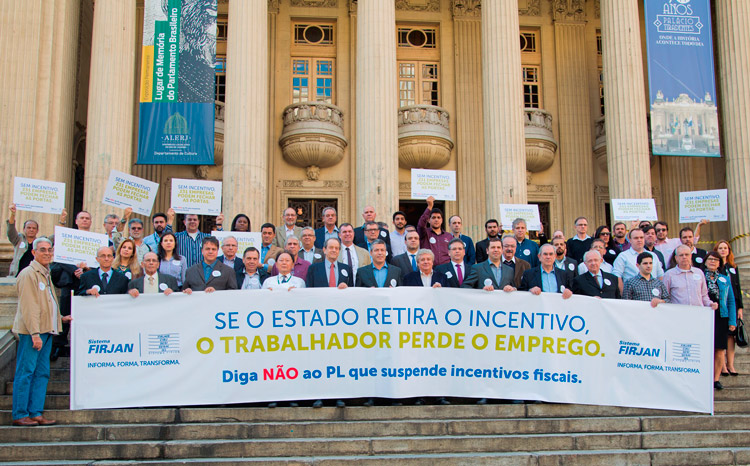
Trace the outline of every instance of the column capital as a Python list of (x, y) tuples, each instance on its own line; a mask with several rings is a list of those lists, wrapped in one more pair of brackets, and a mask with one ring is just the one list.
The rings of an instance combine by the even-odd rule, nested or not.
[(454, 18), (474, 18), (479, 19), (481, 16), (481, 0), (453, 0), (451, 7)]
[(586, 22), (586, 12), (585, 8), (586, 0), (551, 0), (551, 10), (554, 22)]
[[(273, 14), (278, 14), (279, 12), (279, 8), (280, 0), (268, 0), (268, 13)], [(220, 3), (228, 1), (226, 0), (219, 0)]]

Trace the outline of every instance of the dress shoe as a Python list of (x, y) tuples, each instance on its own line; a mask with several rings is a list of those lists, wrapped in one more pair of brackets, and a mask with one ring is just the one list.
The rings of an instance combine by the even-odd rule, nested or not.
[(731, 374), (728, 372), (721, 372), (721, 376), (728, 376)]
[(24, 417), (24, 418), (17, 419), (12, 421), (12, 425), (15, 426), (20, 426), (24, 427), (37, 426), (39, 425), (39, 422), (35, 421), (28, 417)]
[(323, 401), (321, 400), (317, 400), (313, 403), (312, 407), (315, 408), (322, 408), (323, 406)]
[(346, 407), (346, 405), (344, 401), (339, 399), (340, 400), (336, 400), (336, 407), (338, 408), (342, 408)]
[(729, 371), (729, 375), (733, 376), (737, 376), (740, 374), (737, 372)]
[(268, 408), (276, 408), (278, 406), (277, 402), (272, 402), (268, 404)]
[(723, 386), (720, 381), (715, 381), (714, 384), (714, 388), (717, 390), (723, 390), (724, 387)]
[(31, 419), (32, 421), (36, 421), (39, 425), (45, 426), (54, 425), (58, 422), (56, 420), (52, 420), (44, 418), (42, 415), (40, 415), (29, 419)]
[(486, 405), (488, 401), (487, 398), (481, 398), (475, 403), (478, 405)]
[(449, 405), (452, 403), (449, 401), (444, 397), (440, 397), (436, 400), (438, 405)]
[(297, 402), (290, 402), (289, 405), (289, 407), (295, 408), (300, 406), (299, 405)]
[(374, 399), (372, 398), (368, 398), (363, 404), (363, 406), (367, 407), (371, 407), (374, 406)]

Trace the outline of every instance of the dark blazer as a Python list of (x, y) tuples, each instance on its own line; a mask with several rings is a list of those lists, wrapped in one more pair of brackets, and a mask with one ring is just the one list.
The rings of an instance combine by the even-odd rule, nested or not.
[(494, 288), (498, 290), (502, 289), (507, 285), (513, 285), (513, 280), (514, 272), (512, 268), (501, 263), (501, 282), (497, 283), (495, 276), (490, 267), (490, 261), (485, 261), (472, 266), (470, 275), (464, 281), (462, 288), (475, 288), (480, 289), (484, 288), (486, 279), (490, 279)]
[[(531, 268), (530, 263), (520, 258), (515, 257), (515, 266), (510, 268), (514, 268), (513, 285), (514, 287), (519, 288), (521, 283), (522, 276), (525, 271)], [(505, 260), (505, 258), (502, 259)]]
[[(420, 271), (415, 272), (411, 272), (405, 275), (403, 279), (403, 286), (423, 287), (424, 286), (421, 279)], [(431, 281), (431, 286), (439, 282), (442, 287), (449, 287), (447, 278), (444, 274), (433, 269), (433, 273)]]
[[(358, 287), (378, 287), (377, 282), (374, 276), (374, 266), (371, 264), (358, 268), (355, 286)], [(395, 265), (389, 264), (387, 269), (387, 273), (384, 287), (386, 288), (391, 286), (392, 279), (396, 281), (396, 286), (402, 286), (402, 269)]]
[(97, 267), (82, 274), (80, 278), (80, 284), (76, 295), (85, 296), (87, 291), (96, 285), (100, 287), (99, 294), (125, 294), (128, 290), (128, 278), (122, 273), (113, 269), (109, 270), (110, 275), (108, 281), (107, 286), (104, 288), (99, 275), (99, 268)]
[(314, 230), (315, 232), (316, 239), (314, 245), (316, 248), (320, 248), (321, 250), (324, 246), (325, 238), (326, 227), (324, 226)]
[[(306, 277), (306, 288), (329, 287), (328, 278), (328, 272), (325, 262), (319, 262), (309, 266)], [(338, 261), (337, 268), (338, 266), (337, 286), (343, 283), (350, 287), (354, 286), (353, 274), (351, 269), (348, 265)]]
[(478, 264), (487, 261), (488, 259), (487, 249), (489, 244), (489, 238), (485, 238), (484, 240), (478, 241), (475, 245), (475, 250), (476, 256), (475, 254), (476, 264)]
[(600, 290), (597, 280), (588, 271), (575, 278), (572, 284), (572, 290), (574, 294), (590, 296), (597, 296), (603, 298), (616, 299), (620, 299), (620, 294), (618, 282), (618, 277), (612, 274), (601, 271), (603, 279), (603, 285)]
[(203, 291), (208, 287), (212, 287), (218, 291), (223, 290), (230, 290), (237, 289), (236, 272), (228, 266), (217, 260), (217, 262), (213, 270), (220, 272), (220, 276), (214, 276), (213, 271), (209, 278), (208, 282), (204, 281), (204, 277), (202, 261), (188, 268), (183, 286), (183, 289), (189, 288), (193, 291)]
[[(696, 247), (696, 252), (692, 254), (692, 262), (693, 266), (699, 268), (703, 271), (705, 268), (705, 259), (708, 251)], [(677, 262), (672, 262), (675, 263)]]
[[(519, 289), (524, 291), (528, 291), (532, 288), (537, 287), (542, 288), (541, 266), (530, 268), (525, 272), (522, 277), (521, 285)], [(571, 288), (571, 284), (569, 278), (569, 274), (553, 266), (553, 268), (556, 278), (558, 288), (556, 292), (561, 294), (560, 286), (565, 286), (565, 288)]]
[[(565, 273), (568, 274), (568, 279), (571, 284), (578, 274), (578, 261), (566, 256), (564, 259), (564, 269)], [(556, 263), (554, 267), (558, 267)], [(571, 267), (572, 264), (572, 269)]]
[[(235, 272), (239, 272), (244, 271), (244, 264), (242, 259), (239, 255), (235, 255), (233, 269), (234, 267)], [(222, 263), (224, 263), (224, 257), (225, 256), (222, 255), (218, 256), (218, 260)]]
[[(453, 266), (453, 263), (449, 261), (448, 263), (442, 264), (435, 267), (435, 270), (440, 272), (444, 274), (447, 278), (448, 282), (448, 286), (454, 288), (459, 288), (458, 277), (456, 272)], [(464, 260), (462, 269), (463, 278), (464, 282), (470, 275), (472, 268), (472, 264), (468, 263)]]
[(70, 315), (71, 307), (71, 298), (77, 291), (80, 285), (80, 280), (74, 274), (77, 269), (75, 265), (53, 262), (50, 266), (50, 274), (53, 285), (61, 291), (60, 300), (60, 311), (62, 315)]
[(397, 266), (401, 270), (402, 274), (402, 279), (405, 274), (415, 271), (412, 269), (411, 259), (408, 252), (403, 254), (398, 255), (392, 258), (390, 264)]
[[(161, 273), (157, 273), (158, 281), (159, 281), (158, 285), (164, 284), (173, 291), (178, 291), (179, 287), (177, 283), (176, 278), (170, 275)], [(145, 275), (138, 278), (131, 280), (128, 284), (128, 290), (135, 289), (140, 293), (144, 292)], [(163, 293), (164, 289), (163, 291), (159, 285), (158, 290), (159, 293)]]
[[(367, 249), (367, 241), (364, 232), (364, 225), (354, 229), (354, 236), (353, 243), (358, 246)], [(382, 240), (386, 243), (387, 249), (389, 252), (389, 257), (391, 257), (391, 252), (390, 236), (389, 231), (385, 228), (379, 226), (379, 234), (378, 239)]]
[(473, 265), (477, 263), (476, 258), (476, 251), (475, 246), (473, 240), (469, 237), (465, 235), (461, 234), (460, 239), (464, 242), (465, 246), (465, 253), (464, 262), (470, 265)]
[[(245, 271), (244, 266), (242, 270), (236, 272), (236, 277), (237, 289), (241, 289), (244, 282), (245, 276)], [(262, 267), (260, 265), (257, 269), (257, 273), (259, 274), (259, 279), (261, 287), (266, 278), (270, 277), (269, 273)]]

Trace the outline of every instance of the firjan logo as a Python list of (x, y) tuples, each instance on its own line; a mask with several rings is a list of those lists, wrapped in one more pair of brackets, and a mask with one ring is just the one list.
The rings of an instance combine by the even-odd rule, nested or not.
[(168, 118), (165, 124), (164, 129), (164, 135), (185, 135), (189, 134), (188, 122), (178, 111)]

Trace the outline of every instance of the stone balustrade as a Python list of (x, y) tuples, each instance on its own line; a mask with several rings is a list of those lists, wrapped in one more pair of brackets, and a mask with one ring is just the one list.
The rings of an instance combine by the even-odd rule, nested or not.
[(552, 130), (552, 115), (545, 110), (534, 108), (526, 108), (524, 112), (525, 143), (526, 147), (526, 169), (533, 173), (544, 171), (552, 165), (558, 145)]
[(414, 168), (435, 169), (445, 166), (448, 162), (454, 145), (450, 135), (449, 113), (441, 107), (429, 105), (413, 105), (400, 108), (398, 112), (399, 164), (402, 168), (410, 169)]

